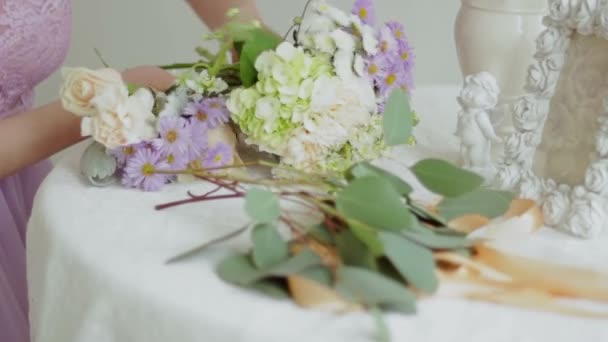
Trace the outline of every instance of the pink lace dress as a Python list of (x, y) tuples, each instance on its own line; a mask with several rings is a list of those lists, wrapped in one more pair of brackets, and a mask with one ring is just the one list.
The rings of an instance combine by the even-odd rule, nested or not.
[[(70, 30), (70, 0), (0, 0), (0, 120), (12, 115), (17, 115), (31, 107), (33, 98), (33, 89), (57, 69), (64, 59), (69, 42)], [(27, 305), (28, 301), (25, 266), (25, 228), (30, 212), (33, 198), (40, 183), (50, 169), (49, 162), (43, 162), (23, 170), (17, 174), (0, 180), (0, 342), (29, 342), (29, 335)], [(1, 138), (0, 143), (8, 143)]]

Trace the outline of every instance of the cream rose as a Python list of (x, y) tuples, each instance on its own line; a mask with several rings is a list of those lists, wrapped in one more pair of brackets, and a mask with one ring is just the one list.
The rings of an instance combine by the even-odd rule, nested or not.
[(152, 93), (148, 90), (144, 89), (140, 89), (131, 96), (125, 99), (120, 92), (112, 87), (106, 89), (93, 99), (92, 103), (97, 110), (97, 114), (92, 117), (86, 117), (82, 119), (81, 130), (83, 136), (91, 136), (98, 142), (111, 149), (126, 145), (134, 144), (146, 140), (154, 138), (157, 134), (155, 127), (156, 118), (152, 112), (154, 104), (154, 99)]
[(115, 70), (111, 69), (92, 70), (84, 68), (64, 68), (62, 71), (64, 82), (60, 92), (60, 97), (64, 108), (68, 111), (80, 116), (94, 116), (96, 111), (92, 102), (99, 93), (109, 87), (114, 88), (114, 92), (118, 93), (125, 98), (128, 97), (128, 90), (122, 79), (121, 74)]

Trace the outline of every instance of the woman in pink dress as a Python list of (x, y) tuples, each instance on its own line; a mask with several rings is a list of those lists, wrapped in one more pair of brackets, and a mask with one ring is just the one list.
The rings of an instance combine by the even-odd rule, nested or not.
[[(71, 6), (69, 0), (0, 0), (0, 342), (29, 342), (28, 303), (25, 263), (25, 229), (29, 217), (34, 196), (40, 183), (52, 167), (45, 159), (68, 146), (80, 141), (79, 118), (63, 111), (59, 103), (55, 102), (39, 108), (31, 109), (34, 88), (60, 66), (66, 54), (70, 39)], [(192, 8), (212, 29), (220, 26), (225, 20), (225, 13), (229, 8), (238, 7), (251, 16), (258, 17), (254, 0), (189, 0)], [(153, 67), (138, 67), (124, 73), (125, 79), (133, 83), (152, 86), (162, 89), (172, 82), (171, 76), (163, 71)]]

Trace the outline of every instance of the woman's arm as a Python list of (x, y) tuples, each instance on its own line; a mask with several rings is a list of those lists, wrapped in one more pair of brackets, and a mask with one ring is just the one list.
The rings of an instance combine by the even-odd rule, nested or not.
[(246, 20), (261, 20), (261, 17), (259, 13), (254, 0), (188, 0), (188, 2), (192, 8), (211, 30), (214, 30), (222, 26), (226, 21), (226, 14), (229, 9), (234, 8), (240, 8), (240, 13), (239, 18)]
[[(0, 120), (0, 179), (13, 174), (22, 168), (49, 157), (65, 148), (82, 140), (80, 133), (80, 118), (75, 115), (64, 110), (58, 100), (44, 106)], [(165, 89), (172, 85), (173, 78), (169, 73), (154, 67), (139, 67), (123, 72), (124, 81), (136, 84), (149, 86), (159, 89)]]

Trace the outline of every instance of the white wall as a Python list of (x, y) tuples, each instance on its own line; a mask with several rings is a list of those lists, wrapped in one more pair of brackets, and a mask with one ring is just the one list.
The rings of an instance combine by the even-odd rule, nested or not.
[[(65, 64), (69, 66), (99, 67), (100, 63), (93, 51), (97, 47), (113, 67), (124, 68), (140, 64), (161, 64), (194, 59), (193, 47), (200, 42), (200, 37), (206, 29), (191, 12), (184, 0), (73, 0), (74, 23), (71, 49)], [(453, 25), (460, 1), (454, 0), (376, 0), (380, 20), (396, 19), (404, 23), (409, 36), (415, 47), (417, 58), (417, 67), (415, 73), (417, 84), (456, 83), (460, 80), (453, 39)], [(288, 28), (293, 17), (299, 15), (306, 1), (302, 0), (258, 0), (265, 22), (280, 33)], [(55, 98), (60, 80), (55, 74), (38, 89), (37, 103), (45, 103)], [(345, 9), (349, 9), (354, 0), (333, 0), (335, 4)]]

